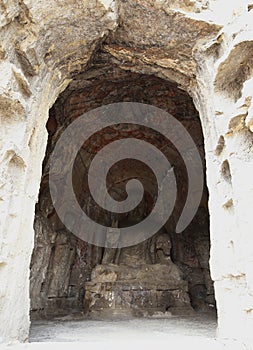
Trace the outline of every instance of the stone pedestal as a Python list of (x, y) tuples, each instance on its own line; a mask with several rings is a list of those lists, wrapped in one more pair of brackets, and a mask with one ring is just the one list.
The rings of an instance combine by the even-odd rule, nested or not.
[(103, 317), (124, 316), (143, 317), (141, 316), (187, 314), (193, 311), (189, 299), (187, 282), (183, 280), (179, 268), (171, 262), (169, 265), (155, 264), (147, 264), (134, 267), (126, 265), (118, 265), (112, 264), (96, 266), (92, 272), (91, 281), (86, 283), (85, 288), (85, 298), (84, 305), (88, 314)]

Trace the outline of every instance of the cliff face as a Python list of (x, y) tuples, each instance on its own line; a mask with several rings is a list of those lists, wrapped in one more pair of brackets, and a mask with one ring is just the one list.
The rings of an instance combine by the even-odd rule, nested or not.
[(253, 41), (252, 24), (252, 4), (247, 1), (230, 1), (225, 10), (223, 0), (197, 1), (156, 1), (146, 0), (106, 1), (70, 1), (0, 0), (0, 116), (1, 120), (0, 149), (0, 215), (1, 221), (0, 272), (0, 334), (2, 342), (16, 340), (23, 341), (28, 338), (29, 324), (29, 285), (30, 263), (34, 242), (34, 232), (33, 228), (35, 205), (38, 195), (48, 135), (45, 127), (50, 109), (59, 95), (67, 86), (74, 91), (80, 82), (75, 77), (91, 68), (96, 53), (101, 50), (108, 59), (108, 64), (117, 66), (122, 70), (151, 75), (174, 82), (191, 96), (199, 113), (204, 137), (209, 195), (210, 230), (211, 238), (211, 273), (214, 280), (219, 324), (219, 335), (227, 337), (250, 338), (253, 326), (252, 301), (253, 288), (251, 242), (251, 200), (253, 193), (251, 174), (253, 169), (252, 156), (253, 107), (252, 102), (253, 81), (252, 74)]

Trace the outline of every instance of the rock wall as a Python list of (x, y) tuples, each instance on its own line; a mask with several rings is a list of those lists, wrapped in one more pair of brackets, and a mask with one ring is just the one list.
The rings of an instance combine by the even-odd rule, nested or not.
[(39, 2), (31, 0), (9, 1), (2, 0), (0, 4), (0, 28), (1, 33), (0, 60), (0, 106), (1, 128), (0, 172), (1, 176), (0, 195), (1, 231), (0, 266), (0, 335), (3, 342), (27, 339), (29, 328), (29, 269), (34, 237), (33, 225), (35, 203), (38, 197), (42, 166), (47, 140), (46, 124), (49, 109), (76, 74), (89, 66), (90, 59), (103, 42), (106, 51), (121, 68), (141, 73), (153, 74), (176, 82), (191, 95), (200, 114), (203, 129), (207, 162), (207, 181), (210, 197), (209, 201), (211, 240), (211, 271), (215, 286), (220, 336), (246, 340), (252, 336), (253, 318), (252, 308), (251, 199), (253, 188), (251, 183), (252, 161), (252, 41), (252, 4), (246, 0), (229, 2), (224, 12), (224, 2), (220, 0), (198, 1), (153, 1), (149, 0), (109, 1), (50, 1)]
[[(252, 287), (250, 270), (252, 265), (252, 256), (250, 248), (252, 238), (251, 231), (249, 203), (252, 197), (252, 188), (249, 176), (252, 168), (252, 133), (251, 129), (252, 107), (252, 78), (251, 49), (252, 39), (250, 29), (253, 14), (249, 5), (249, 11), (242, 16), (237, 18), (229, 25), (225, 26), (217, 40), (204, 49), (206, 56), (206, 62), (202, 60), (201, 55), (197, 54), (196, 58), (199, 63), (199, 71), (197, 78), (199, 89), (197, 99), (208, 94), (211, 98), (205, 97), (205, 103), (200, 106), (200, 114), (205, 114), (207, 118), (203, 121), (203, 127), (207, 158), (207, 178), (210, 196), (209, 201), (211, 236), (211, 265), (212, 277), (215, 282), (216, 299), (218, 304), (219, 336), (225, 336), (230, 335), (236, 338), (244, 338), (251, 337), (249, 329), (252, 329)], [(215, 124), (215, 128), (210, 128), (211, 123)]]

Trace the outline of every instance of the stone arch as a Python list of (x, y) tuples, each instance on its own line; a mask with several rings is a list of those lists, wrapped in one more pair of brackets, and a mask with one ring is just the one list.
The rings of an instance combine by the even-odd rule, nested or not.
[[(199, 150), (204, 165), (204, 156), (202, 132), (198, 114), (189, 96), (185, 91), (178, 89), (175, 83), (158, 78), (154, 75), (145, 75), (123, 70), (111, 62), (102, 47), (95, 57), (88, 71), (81, 72), (61, 95), (51, 111), (51, 119), (55, 118), (56, 130), (49, 131), (51, 135), (45, 161), (39, 202), (36, 213), (36, 252), (33, 256), (31, 293), (32, 303), (32, 315), (54, 315), (61, 312), (70, 313), (68, 302), (74, 302), (77, 311), (84, 306), (77, 306), (77, 300), (79, 284), (84, 287), (93, 274), (89, 272), (103, 262), (101, 249), (95, 250), (89, 245), (85, 246), (77, 240), (74, 244), (64, 238), (70, 236), (69, 232), (63, 232), (63, 225), (58, 223), (57, 215), (49, 198), (48, 179), (49, 166), (48, 159), (55, 143), (64, 128), (84, 113), (104, 104), (126, 101), (131, 102), (148, 103), (170, 113), (181, 122), (194, 140)], [(85, 143), (80, 152), (80, 160), (74, 169), (73, 182), (76, 186), (76, 195), (84, 210), (97, 221), (103, 220), (107, 222), (111, 219), (108, 213), (104, 213), (95, 206), (87, 194), (82, 194), (88, 188), (87, 183), (79, 179), (85, 176), (90, 163), (89, 159), (110, 142), (126, 137), (134, 137), (141, 140), (145, 140), (162, 150), (175, 170), (179, 190), (177, 194), (176, 204), (172, 219), (166, 223), (164, 228), (173, 241), (173, 258), (182, 269), (189, 285), (189, 291), (194, 307), (202, 307), (209, 311), (215, 304), (212, 283), (208, 270), (209, 238), (207, 199), (208, 195), (206, 187), (194, 224), (181, 235), (175, 235), (175, 224), (179, 217), (185, 202), (187, 190), (187, 172), (178, 152), (172, 144), (161, 135), (137, 126), (117, 126), (108, 128), (97, 134)], [(111, 175), (111, 187), (117, 197), (123, 199), (125, 186), (129, 179), (135, 176), (141, 181), (145, 189), (151, 198), (148, 205), (152, 206), (156, 195), (155, 180), (149, 170), (141, 165), (134, 165), (128, 160), (127, 165), (122, 164), (117, 167)], [(44, 251), (48, 258), (48, 244), (41, 239), (41, 234), (44, 218), (48, 218), (52, 226), (51, 230), (45, 226), (45, 235), (49, 234), (53, 237), (61, 232), (61, 238), (57, 241), (53, 238), (51, 243), (57, 250), (57, 258), (54, 259), (52, 251), (53, 266), (43, 267), (46, 272), (41, 275), (40, 270), (40, 261)], [(84, 260), (76, 256), (73, 263), (69, 260), (68, 249), (85, 251)], [(54, 271), (62, 260), (59, 256), (60, 249), (66, 251), (64, 262), (60, 268), (59, 278), (55, 276)], [(71, 293), (67, 291), (66, 277), (64, 277), (64, 288), (60, 289), (64, 269), (68, 271)], [(123, 215), (117, 219), (120, 225), (126, 224), (127, 218)], [(79, 273), (78, 267), (85, 262), (85, 267)], [(45, 287), (42, 293), (38, 292), (42, 283)], [(174, 307), (175, 302), (172, 296), (171, 307), (175, 312)], [(181, 312), (188, 312), (184, 306), (182, 302)], [(49, 278), (55, 282), (53, 290)], [(78, 273), (82, 276), (79, 282), (76, 277)], [(202, 297), (197, 297), (197, 293), (207, 295)], [(153, 263), (147, 259), (147, 264)], [(95, 256), (93, 260), (89, 254)], [(157, 311), (154, 304), (153, 311)], [(66, 298), (62, 301), (63, 294)], [(158, 291), (154, 289), (154, 295)], [(40, 224), (41, 214), (43, 217)], [(89, 124), (87, 119), (87, 129)], [(119, 262), (124, 263), (124, 259)]]

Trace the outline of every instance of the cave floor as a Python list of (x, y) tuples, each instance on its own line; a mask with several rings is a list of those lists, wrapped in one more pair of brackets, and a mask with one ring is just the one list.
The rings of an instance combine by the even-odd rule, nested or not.
[(31, 326), (29, 343), (15, 345), (1, 348), (1, 350), (51, 350), (60, 348), (62, 350), (81, 350), (85, 349), (94, 350), (113, 350), (115, 349), (120, 350), (132, 348), (147, 349), (165, 348), (171, 347), (178, 350), (192, 349), (197, 350), (231, 350), (244, 349), (241, 344), (235, 341), (216, 339), (216, 317), (211, 314), (196, 314), (196, 316), (188, 316), (186, 317), (176, 316), (165, 318), (148, 318), (124, 320), (89, 320), (79, 319), (75, 320), (65, 317), (49, 320), (41, 320), (33, 321)]
[(137, 340), (154, 341), (154, 340), (169, 341), (175, 337), (182, 338), (186, 337), (190, 339), (194, 337), (205, 339), (214, 339), (216, 334), (216, 319), (213, 315), (205, 314), (192, 317), (182, 317), (176, 316), (165, 318), (142, 318), (126, 320), (69, 320), (66, 318), (61, 318), (48, 321), (44, 320), (34, 321), (31, 326), (30, 337), (30, 342), (101, 342)]

